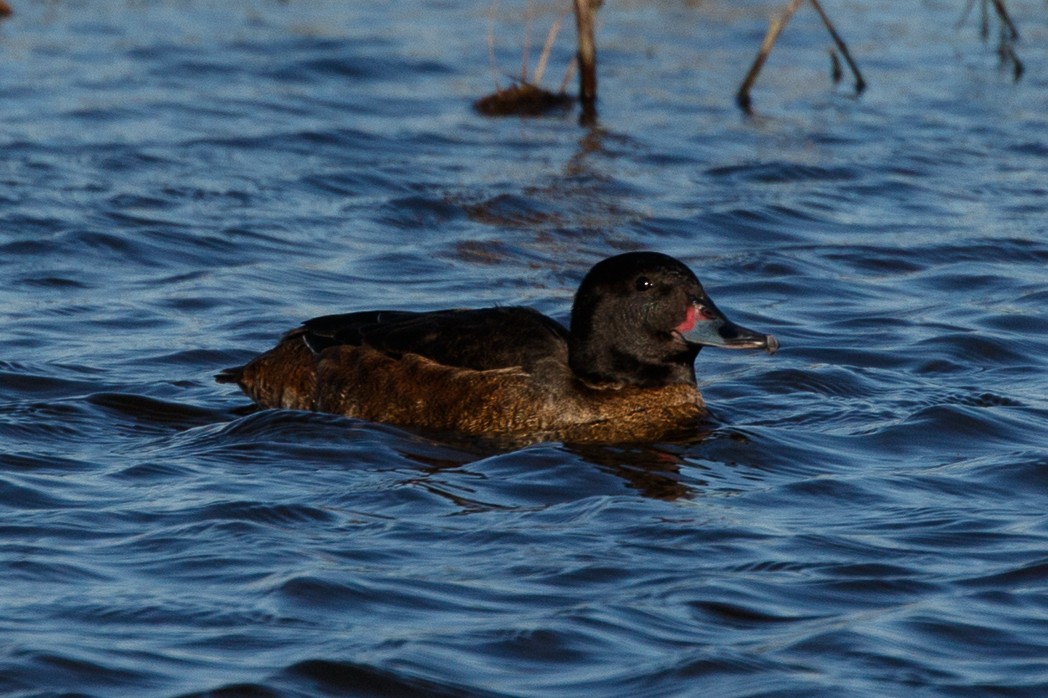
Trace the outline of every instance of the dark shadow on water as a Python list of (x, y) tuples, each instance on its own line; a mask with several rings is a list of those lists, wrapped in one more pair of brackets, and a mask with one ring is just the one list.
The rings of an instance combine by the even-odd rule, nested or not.
[(373, 698), (399, 696), (432, 696), (436, 698), (452, 698), (470, 696), (493, 698), (502, 694), (463, 688), (447, 682), (440, 683), (412, 676), (406, 672), (389, 670), (363, 663), (320, 659), (308, 659), (286, 667), (268, 680), (266, 684), (248, 683), (232, 684), (206, 691), (184, 694), (181, 698), (268, 698), (274, 696), (300, 695), (321, 696), (356, 696)]
[(377, 426), (400, 432), (410, 442), (411, 448), (404, 448), (402, 443), (396, 447), (397, 452), (404, 457), (434, 471), (449, 468), (456, 468), (481, 460), (510, 454), (528, 446), (544, 443), (554, 444), (566, 452), (620, 479), (631, 489), (648, 498), (671, 500), (693, 496), (696, 492), (681, 480), (680, 467), (685, 464), (683, 453), (703, 442), (711, 431), (698, 427), (692, 430), (683, 430), (662, 441), (652, 442), (612, 444), (559, 442), (530, 439), (468, 436), (459, 434), (407, 431), (384, 425)]
[(121, 419), (126, 419), (139, 424), (179, 429), (186, 429), (211, 423), (218, 417), (221, 418), (225, 413), (214, 409), (197, 407), (183, 403), (124, 392), (98, 392), (87, 396), (86, 401), (90, 404)]
[(675, 450), (701, 443), (708, 433), (697, 433), (687, 441), (665, 442), (646, 444), (608, 445), (565, 445), (566, 449), (618, 477), (644, 497), (663, 500), (675, 500), (695, 496), (696, 490), (682, 481), (680, 470), (685, 461)]
[[(704, 441), (711, 433), (711, 425), (698, 425), (693, 429), (682, 430), (660, 441), (616, 444), (559, 442), (537, 438), (478, 436), (401, 427), (352, 419), (330, 414), (281, 410), (261, 410), (251, 404), (234, 410), (243, 414), (211, 437), (223, 440), (269, 442), (274, 448), (297, 435), (294, 440), (298, 448), (315, 447), (309, 451), (314, 454), (328, 451), (338, 444), (318, 442), (331, 441), (332, 429), (337, 429), (348, 440), (366, 433), (403, 458), (416, 464), (427, 474), (457, 469), (476, 462), (520, 452), (524, 457), (528, 447), (544, 444), (551, 445), (622, 480), (624, 484), (644, 497), (671, 500), (693, 496), (697, 493), (683, 481), (680, 470), (686, 462), (684, 455)], [(529, 458), (525, 467), (537, 467)]]

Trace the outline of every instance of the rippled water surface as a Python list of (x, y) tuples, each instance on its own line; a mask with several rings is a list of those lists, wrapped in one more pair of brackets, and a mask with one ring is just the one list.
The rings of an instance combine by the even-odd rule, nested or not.
[[(862, 97), (829, 82), (828, 38), (809, 5), (797, 13), (753, 90), (755, 116), (741, 116), (732, 100), (776, 3), (608, 1), (599, 21), (601, 111), (596, 129), (582, 128), (572, 112), (539, 119), (481, 118), (470, 103), (490, 90), (488, 2), (154, 2), (13, 2), (15, 14), (0, 25), (0, 604), (0, 695), (181, 696), (455, 695), (460, 696), (1048, 696), (1048, 6), (1012, 1), (1026, 73), (1017, 84), (972, 20), (957, 30), (964, 2), (826, 3), (871, 85)], [(678, 443), (591, 446), (549, 443), (509, 449), (317, 414), (258, 410), (212, 375), (261, 351), (301, 320), (333, 311), (525, 304), (565, 320), (574, 288), (591, 263), (621, 250), (651, 248), (685, 259), (732, 319), (779, 336), (778, 355), (703, 351), (697, 370), (714, 418)], [(494, 9), (496, 72), (517, 74), (528, 25), (526, 3), (504, 1)], [(571, 30), (558, 38), (544, 82), (555, 88), (572, 51)], [(559, 7), (536, 2), (530, 40), (533, 57)]]

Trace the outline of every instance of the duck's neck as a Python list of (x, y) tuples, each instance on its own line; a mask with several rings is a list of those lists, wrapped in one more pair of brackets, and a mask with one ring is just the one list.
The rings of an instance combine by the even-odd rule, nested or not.
[(695, 385), (694, 361), (698, 352), (698, 347), (684, 346), (668, 352), (662, 347), (622, 346), (604, 341), (597, 343), (586, 338), (573, 336), (569, 343), (569, 363), (573, 372), (578, 378), (591, 385), (626, 385), (640, 387), (661, 387), (680, 384)]

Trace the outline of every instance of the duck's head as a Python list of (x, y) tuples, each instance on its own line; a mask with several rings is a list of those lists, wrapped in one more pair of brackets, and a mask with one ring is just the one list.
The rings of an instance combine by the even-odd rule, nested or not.
[(594, 266), (584, 278), (575, 296), (571, 319), (570, 363), (575, 374), (591, 383), (618, 383), (651, 387), (680, 383), (695, 383), (694, 360), (703, 346), (743, 349), (762, 349), (772, 353), (778, 348), (777, 339), (734, 324), (728, 320), (707, 295), (695, 274), (685, 265), (672, 257), (657, 252), (632, 252), (605, 259)]

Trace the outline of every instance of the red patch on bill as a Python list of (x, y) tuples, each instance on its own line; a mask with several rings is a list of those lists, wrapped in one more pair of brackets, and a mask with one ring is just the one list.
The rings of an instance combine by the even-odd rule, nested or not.
[(687, 308), (685, 320), (675, 328), (677, 332), (684, 334), (688, 333), (695, 327), (698, 317), (698, 313), (697, 309), (693, 304), (689, 304)]

